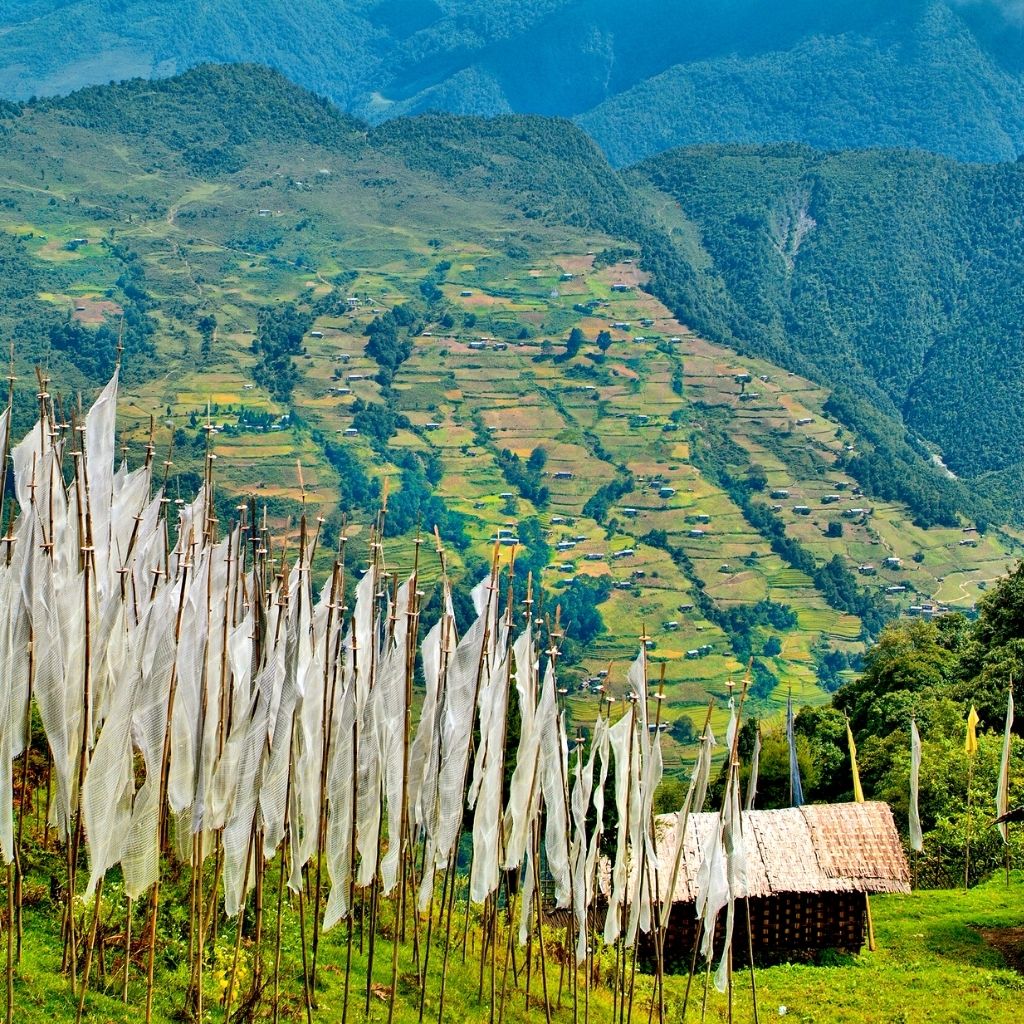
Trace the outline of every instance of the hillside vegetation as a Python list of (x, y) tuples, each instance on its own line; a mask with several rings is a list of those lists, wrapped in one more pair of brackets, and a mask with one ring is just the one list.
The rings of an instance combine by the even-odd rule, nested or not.
[[(513, 116), (490, 120), (432, 115), (368, 130), (263, 69), (205, 67), (168, 81), (99, 88), (14, 109), (0, 123), (0, 245), (3, 330), (17, 343), (19, 430), (36, 414), (34, 366), (85, 391), (104, 380), (123, 344), (127, 451), (136, 460), (152, 429), (162, 453), (173, 443), (168, 485), (174, 498), (195, 492), (211, 425), (225, 523), (242, 497), (253, 497), (286, 536), (304, 504), (323, 513), (325, 552), (349, 521), (348, 559), (356, 566), (366, 554), (366, 527), (387, 492), (388, 557), (399, 570), (412, 565), (417, 531), (438, 527), (454, 574), (477, 574), (497, 548), (543, 586), (549, 610), (560, 604), (568, 631), (565, 659), (578, 720), (595, 715), (597, 676), (631, 655), (641, 634), (664, 672), (673, 761), (690, 741), (709, 692), (721, 695), (752, 659), (755, 706), (774, 715), (791, 687), (801, 702), (821, 703), (857, 666), (865, 641), (901, 608), (970, 607), (1022, 547), (1014, 529), (969, 518), (975, 496), (959, 487), (941, 517), (909, 489), (895, 490), (858, 469), (896, 435), (908, 462), (898, 479), (942, 483), (944, 477), (903, 441), (892, 411), (876, 437), (856, 429), (811, 359), (801, 374), (780, 366), (757, 330), (744, 339), (744, 354), (693, 329), (702, 322), (730, 339), (730, 307), (708, 269), (713, 249), (653, 186), (616, 175), (587, 136), (565, 121)], [(440, 574), (436, 557), (421, 546), (421, 577), (429, 586)], [(777, 360), (800, 355), (780, 345)]]
[[(1016, 929), (1024, 886), (1020, 872), (1015, 872), (1008, 887), (1000, 877), (968, 892), (917, 892), (908, 896), (888, 896), (872, 900), (878, 952), (833, 957), (827, 965), (799, 964), (760, 969), (756, 976), (761, 1020), (774, 1018), (783, 1006), (789, 1019), (804, 1022), (826, 1019), (837, 1024), (887, 1024), (894, 1020), (928, 1020), (940, 1024), (985, 1024), (1014, 1020), (1022, 987), (1021, 977), (985, 939)], [(40, 885), (40, 904), (26, 911), (24, 954), (15, 988), (17, 1016), (30, 1023), (74, 1021), (76, 1002), (67, 979), (60, 972), (59, 908), (54, 908)], [(451, 956), (447, 978), (448, 1020), (485, 1021), (491, 1019), (489, 993), (479, 994), (478, 975), (482, 929), (474, 914), (467, 937), (468, 956), (464, 963), (458, 950)], [(163, 921), (153, 1021), (179, 1021), (189, 977), (178, 956), (187, 943), (183, 918), (168, 913)], [(302, 962), (296, 911), (285, 905), (280, 1020), (305, 1021), (301, 984)], [(341, 929), (326, 936), (322, 948), (323, 979), (314, 1020), (339, 1019), (344, 1005), (345, 939)], [(91, 994), (86, 1013), (119, 1024), (138, 1022), (145, 983), (133, 980), (128, 995), (137, 1005), (125, 1005), (120, 998), (120, 978), (107, 974), (106, 991)], [(403, 954), (394, 1021), (409, 1024), (419, 1019), (417, 978), (411, 958)], [(590, 990), (579, 994), (580, 1004), (587, 998), (592, 1018), (603, 1019), (613, 1012), (611, 961), (600, 964)], [(208, 1002), (215, 1020), (220, 1009), (212, 1002), (221, 996), (233, 953), (229, 940), (217, 945), (215, 967), (208, 972)], [(356, 937), (351, 977), (351, 1012), (361, 1020), (367, 961)], [(527, 1008), (521, 992), (509, 992), (504, 1011), (510, 1022), (533, 1021), (544, 1012), (536, 993)], [(672, 975), (665, 986), (667, 1019), (678, 1019), (686, 989), (686, 976)], [(646, 1019), (653, 983), (649, 975), (636, 974), (635, 1020)], [(736, 975), (735, 1020), (753, 1020), (745, 975)], [(389, 987), (376, 984), (368, 1020), (387, 1020)], [(551, 940), (546, 978), (553, 1001), (559, 989), (558, 942)], [(112, 924), (123, 920), (123, 894), (111, 883), (104, 905)], [(720, 1021), (728, 1020), (727, 999), (711, 985), (707, 1018)], [(553, 1024), (572, 1021), (572, 1000), (566, 990), (561, 1007), (552, 1007)], [(378, 969), (382, 975), (391, 959), (390, 943), (382, 936), (377, 941)], [(437, 1019), (436, 979), (426, 1002), (426, 1019)], [(539, 988), (540, 965), (535, 946), (533, 968), (535, 994)], [(119, 936), (111, 933), (110, 956), (116, 965), (116, 942)], [(241, 970), (250, 971), (251, 952), (244, 950)], [(697, 1012), (692, 994), (687, 1019), (696, 1019)], [(188, 903), (187, 891), (180, 892), (181, 904)], [(700, 977), (694, 987), (700, 997)]]
[[(1024, 306), (1018, 270), (1024, 251), (1024, 234), (1017, 212), (1024, 197), (1024, 164), (966, 165), (924, 155), (879, 151), (822, 155), (801, 147), (710, 147), (672, 152), (643, 164), (633, 174), (679, 204), (691, 244), (698, 246), (706, 275), (722, 293), (730, 330), (744, 343), (836, 385), (832, 405), (870, 434), (883, 431), (882, 418), (904, 423), (912, 435), (934, 446), (953, 473), (975, 480), (988, 473), (981, 488), (1006, 516), (1014, 506), (1014, 482), (1024, 449), (1024, 427), (1019, 402), (1022, 380), (1018, 341)], [(861, 459), (860, 475), (887, 489), (898, 488), (882, 460)], [(928, 485), (933, 518), (946, 518), (956, 488)], [(901, 435), (889, 428), (895, 461), (907, 461)]]
[(310, 0), (298, 7), (278, 0), (203, 2), (199, 0), (128, 0), (114, 5), (93, 0), (36, 0), (0, 7), (0, 97), (23, 99), (131, 77), (169, 76), (205, 61), (254, 61), (282, 70), (287, 76), (372, 122), (432, 110), (479, 114), (530, 113), (578, 118), (618, 165), (673, 147), (704, 142), (802, 141), (826, 149), (875, 146), (919, 147), (963, 159), (1010, 160), (1024, 150), (1024, 42), (1018, 5), (1000, 0), (907, 0), (899, 4), (842, 0), (824, 5), (801, 0), (785, 0), (768, 8), (759, 0), (736, 0), (728, 4), (699, 0), (641, 0), (627, 4), (601, 0), (504, 0), (484, 4), (470, 0)]

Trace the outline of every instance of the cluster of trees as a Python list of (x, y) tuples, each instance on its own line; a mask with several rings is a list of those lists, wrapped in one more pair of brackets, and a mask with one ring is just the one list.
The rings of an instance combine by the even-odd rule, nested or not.
[(558, 363), (568, 362), (576, 357), (586, 340), (584, 333), (579, 327), (573, 327), (568, 336), (565, 348), (563, 352), (554, 358), (553, 362)]
[[(888, 801), (905, 829), (909, 803), (910, 721), (916, 719), (923, 745), (920, 810), (925, 839), (924, 862), (948, 883), (962, 876), (965, 848), (971, 835), (972, 878), (1001, 864), (1002, 844), (992, 824), (996, 775), (1010, 686), (1019, 707), (1024, 695), (1024, 566), (1022, 562), (981, 599), (975, 621), (956, 613), (932, 620), (902, 619), (888, 624), (865, 655), (861, 675), (837, 689), (829, 706), (801, 709), (796, 719), (797, 747), (805, 793), (809, 801), (852, 800), (852, 776), (846, 730), (847, 719), (855, 739), (861, 779), (866, 797)], [(762, 726), (763, 745), (758, 788), (758, 806), (785, 806), (788, 802), (788, 765), (783, 728)], [(1011, 780), (1011, 806), (1019, 802), (1023, 789), (1024, 717), (1015, 719)], [(964, 749), (966, 718), (972, 704), (980, 717), (979, 750), (972, 763)], [(749, 760), (754, 724), (745, 727), (740, 746)]]
[(507, 449), (501, 449), (496, 456), (497, 463), (509, 485), (517, 489), (522, 497), (532, 502), (537, 509), (545, 509), (550, 499), (549, 488), (543, 483), (545, 466), (547, 462), (547, 451), (542, 447), (535, 447), (525, 462), (515, 453)]
[(399, 305), (375, 318), (364, 329), (369, 339), (364, 350), (379, 366), (377, 379), (383, 388), (389, 388), (400, 366), (413, 352), (412, 329), (417, 322), (417, 316), (409, 305)]
[(284, 403), (289, 402), (298, 376), (293, 357), (303, 352), (303, 339), (315, 319), (314, 312), (301, 309), (293, 302), (261, 306), (257, 311), (257, 331), (252, 343), (252, 350), (258, 355), (258, 362), (254, 370), (254, 378), (277, 400)]
[(428, 535), (436, 525), (441, 538), (461, 551), (468, 547), (470, 539), (465, 529), (465, 518), (462, 514), (452, 511), (434, 489), (440, 481), (443, 470), (439, 459), (434, 452), (425, 457), (408, 449), (401, 449), (391, 454), (391, 459), (400, 470), (399, 489), (389, 494), (385, 528), (385, 536), (401, 536), (419, 528)]
[(381, 490), (379, 482), (368, 474), (362, 464), (349, 447), (315, 434), (314, 438), (321, 446), (325, 457), (339, 477), (340, 500), (339, 505), (342, 512), (360, 511), (371, 514), (376, 512), (380, 500)]
[(373, 447), (381, 454), (385, 454), (389, 441), (399, 429), (409, 426), (409, 420), (405, 415), (397, 412), (392, 403), (382, 403), (368, 402), (357, 398), (350, 407), (353, 413), (353, 426), (367, 437)]
[(601, 486), (587, 501), (582, 508), (583, 515), (591, 518), (600, 524), (605, 525), (609, 510), (614, 503), (628, 494), (634, 489), (635, 481), (631, 473), (626, 473)]
[(612, 589), (612, 578), (606, 575), (598, 577), (577, 577), (548, 602), (561, 607), (561, 622), (567, 633), (562, 645), (560, 659), (563, 663), (572, 664), (578, 661), (586, 647), (605, 631), (606, 627), (599, 606), (610, 597)]
[(834, 649), (823, 634), (814, 648), (815, 664), (819, 684), (827, 693), (834, 693), (845, 682), (843, 673), (851, 669), (860, 669), (863, 659), (858, 655)]
[(720, 613), (721, 623), (728, 632), (749, 635), (756, 627), (765, 626), (781, 632), (794, 628), (797, 623), (797, 617), (792, 608), (784, 604), (765, 599), (752, 604), (741, 604), (723, 608)]
[(208, 362), (212, 355), (213, 341), (217, 326), (216, 317), (208, 313), (198, 317), (197, 328), (201, 340), (200, 347), (200, 355), (203, 362)]

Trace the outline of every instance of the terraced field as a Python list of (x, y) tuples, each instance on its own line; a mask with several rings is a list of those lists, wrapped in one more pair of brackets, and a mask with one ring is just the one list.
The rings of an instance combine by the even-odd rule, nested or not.
[[(865, 586), (894, 591), (886, 596), (898, 607), (943, 600), (951, 607), (969, 608), (978, 593), (950, 583), (978, 579), (1005, 566), (1015, 538), (990, 531), (975, 547), (959, 543), (974, 532), (917, 529), (899, 506), (873, 504), (832, 464), (851, 439), (821, 412), (827, 393), (794, 376), (745, 360), (695, 337), (646, 293), (611, 291), (628, 266), (593, 270), (591, 257), (564, 253), (527, 272), (526, 281), (558, 281), (558, 268), (574, 267), (572, 306), (598, 299), (600, 306), (575, 321), (588, 340), (574, 360), (555, 364), (564, 339), (536, 336), (502, 347), (469, 348), (488, 334), (426, 330), (396, 378), (395, 387), (411, 425), (394, 443), (431, 446), (441, 453), (446, 471), (437, 491), (471, 523), (472, 553), (485, 559), (501, 529), (513, 534), (522, 519), (540, 518), (554, 553), (544, 582), (555, 594), (572, 576), (610, 576), (615, 588), (600, 609), (608, 631), (589, 648), (579, 668), (584, 679), (610, 668), (612, 680), (646, 635), (655, 672), (664, 671), (668, 721), (698, 717), (709, 693), (724, 698), (744, 671), (725, 632), (696, 609), (695, 586), (721, 608), (769, 600), (792, 607), (797, 625), (785, 632), (759, 628), (755, 651), (777, 634), (781, 652), (766, 660), (779, 683), (764, 703), (766, 712), (782, 707), (790, 690), (801, 703), (826, 699), (815, 677), (815, 646), (822, 644), (854, 654), (863, 649), (860, 619), (830, 607), (807, 574), (787, 564), (747, 521), (738, 505), (689, 462), (690, 435), (700, 429), (702, 406), (725, 409), (731, 435), (767, 473), (769, 492), (779, 493), (786, 530), (823, 561), (839, 554)], [(313, 387), (340, 356), (351, 373), (369, 370), (362, 355), (366, 313), (355, 313), (344, 328), (324, 320), (316, 326), (325, 335), (307, 345), (312, 361), (297, 404), (304, 419), (321, 415), (337, 432), (349, 428), (353, 402), (373, 397), (377, 385), (362, 380), (324, 409)], [(478, 270), (459, 250), (439, 253), (453, 262), (451, 304), (465, 313), (482, 306), (524, 325), (525, 299), (504, 281), (488, 291)], [(550, 502), (543, 510), (511, 491), (495, 458), (505, 448), (525, 459), (537, 446), (546, 449)], [(597, 490), (628, 471), (636, 482), (599, 524), (582, 510)], [(571, 321), (570, 297), (550, 290), (545, 300), (530, 296), (530, 308), (545, 323), (559, 310)], [(694, 572), (684, 572), (664, 550), (642, 539), (659, 530), (687, 555)], [(586, 723), (597, 711), (599, 696), (585, 689), (569, 698), (575, 719)], [(759, 380), (760, 397), (746, 402), (735, 378), (749, 373)], [(607, 328), (614, 341), (603, 360), (592, 343)], [(396, 566), (407, 566), (413, 548), (403, 544), (390, 550)], [(654, 321), (640, 336), (612, 324)], [(843, 523), (843, 537), (824, 536), (831, 520)], [(474, 416), (486, 428), (486, 444), (473, 435)], [(682, 395), (672, 391), (673, 374), (682, 374)], [(876, 573), (858, 573), (871, 559)], [(821, 501), (837, 492), (841, 501)]]
[[(293, 541), (301, 512), (325, 518), (324, 556), (342, 532), (354, 567), (365, 557), (370, 510), (338, 511), (351, 503), (327, 449), (339, 446), (392, 496), (400, 492), (406, 453), (437, 453), (436, 494), (462, 519), (469, 544), (446, 552), (453, 575), (489, 558), (534, 519), (551, 553), (540, 580), (552, 603), (573, 579), (608, 578), (612, 587), (599, 608), (605, 628), (564, 671), (573, 717), (585, 724), (599, 708), (598, 682), (620, 694), (625, 665), (645, 637), (655, 678), (664, 673), (670, 763), (680, 756), (710, 694), (717, 699), (714, 723), (721, 727), (729, 688), (756, 658), (761, 712), (776, 714), (790, 690), (801, 703), (827, 699), (818, 681), (822, 654), (837, 650), (854, 659), (864, 647), (862, 621), (834, 601), (754, 523), (710, 456), (727, 439), (730, 473), (763, 475), (753, 499), (772, 508), (783, 530), (819, 567), (836, 557), (862, 588), (881, 595), (893, 610), (929, 616), (941, 607), (967, 610), (1023, 547), (1009, 530), (965, 522), (952, 529), (921, 529), (903, 507), (864, 495), (843, 466), (861, 441), (823, 411), (829, 392), (796, 375), (700, 339), (643, 289), (645, 279), (617, 240), (536, 214), (496, 184), (461, 190), (362, 140), (326, 145), (272, 141), (245, 149), (240, 168), (201, 174), (152, 136), (101, 137), (85, 127), (28, 109), (9, 133), (0, 160), (0, 233), (16, 247), (11, 264), (25, 275), (16, 309), (48, 311), (99, 335), (144, 291), (152, 353), (126, 356), (122, 427), (130, 458), (137, 458), (154, 422), (158, 447), (170, 455), (173, 496), (183, 495), (201, 473), (210, 425), (219, 489), (230, 504), (254, 497), (280, 539)], [(286, 302), (312, 312), (294, 363), (296, 384), (287, 398), (259, 362), (260, 316)], [(3, 321), (18, 340), (25, 416), (35, 403), (30, 364), (48, 367), (66, 389), (95, 386), (78, 359), (46, 334)], [(387, 391), (366, 348), (368, 325), (388, 311), (409, 303), (426, 312)], [(416, 526), (389, 540), (384, 555), (397, 573), (417, 565), (428, 590), (441, 571), (432, 543), (416, 545)], [(545, 501), (526, 498), (500, 467), (503, 450), (526, 459), (543, 447)], [(385, 446), (355, 428), (357, 411), (386, 401), (400, 419)], [(739, 615), (762, 602), (785, 606), (788, 625), (735, 626)], [(213, 316), (216, 331), (204, 341), (198, 324)], [(566, 346), (572, 330), (583, 332), (575, 355)], [(603, 505), (592, 499), (625, 482)]]

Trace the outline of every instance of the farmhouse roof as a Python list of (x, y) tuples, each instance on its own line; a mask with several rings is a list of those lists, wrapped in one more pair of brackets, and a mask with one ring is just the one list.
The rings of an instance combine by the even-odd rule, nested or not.
[[(787, 893), (829, 893), (848, 892), (885, 893), (910, 892), (910, 874), (906, 858), (889, 806), (878, 801), (743, 812), (742, 819), (747, 846), (747, 880), (750, 897), (767, 897)], [(712, 842), (718, 815), (714, 813), (691, 814), (687, 824), (684, 853), (674, 894), (674, 902), (689, 902), (697, 899), (696, 878), (705, 848)], [(659, 815), (655, 822), (660, 878), (669, 880), (677, 843), (677, 815)]]

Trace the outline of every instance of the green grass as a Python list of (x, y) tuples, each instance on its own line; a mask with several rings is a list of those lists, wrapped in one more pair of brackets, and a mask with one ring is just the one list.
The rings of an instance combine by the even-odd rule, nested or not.
[[(983, 937), (982, 929), (1020, 928), (1024, 875), (1014, 871), (1009, 889), (999, 876), (968, 892), (936, 891), (872, 898), (877, 950), (854, 956), (827, 954), (816, 964), (789, 964), (755, 971), (761, 1020), (777, 1021), (784, 1005), (786, 1019), (805, 1024), (884, 1024), (925, 1021), (935, 1024), (999, 1024), (1016, 1020), (1024, 980)], [(59, 909), (46, 897), (26, 911), (23, 959), (15, 974), (16, 1019), (34, 1024), (73, 1021), (76, 1003), (67, 977), (60, 973)], [(103, 902), (110, 929), (106, 991), (94, 986), (87, 998), (85, 1019), (131, 1024), (140, 1021), (145, 998), (145, 945), (141, 914), (136, 915), (136, 945), (129, 976), (129, 1005), (120, 1002), (124, 896), (109, 882)], [(179, 1021), (188, 979), (187, 883), (164, 885), (158, 947), (154, 1021)], [(463, 955), (465, 911), (459, 900), (452, 919), (456, 945), (447, 961), (444, 1022), (490, 1020), (490, 971), (484, 973), (483, 995), (479, 996), (480, 918), (476, 909), (471, 910)], [(369, 1016), (364, 1018), (369, 941), (355, 930), (350, 985), (350, 1020), (386, 1021), (391, 980), (392, 906), (383, 902), (380, 934), (376, 943)], [(344, 923), (322, 937), (314, 1021), (340, 1020), (345, 990), (346, 928)], [(280, 1020), (305, 1020), (302, 980), (302, 945), (296, 909), (286, 898), (283, 914)], [(227, 925), (211, 948), (204, 974), (205, 1020), (223, 1020), (220, 1006), (234, 949), (234, 925)], [(419, 984), (412, 953), (412, 919), (408, 920), (407, 942), (399, 944), (395, 1021), (410, 1024), (418, 1018)], [(522, 977), (517, 987), (509, 974), (505, 1011), (507, 1021), (535, 1021), (544, 1014), (536, 943), (530, 1004), (526, 1007)], [(572, 997), (567, 983), (558, 1009), (560, 936), (547, 934), (547, 984), (555, 1022), (572, 1020)], [(591, 1019), (604, 1020), (611, 1014), (610, 953), (601, 955), (590, 995)], [(435, 930), (427, 975), (425, 1020), (437, 1020), (443, 946)], [(253, 1019), (270, 1019), (274, 955), (272, 933), (264, 947), (262, 977), (267, 986)], [(735, 976), (734, 1021), (752, 1021), (748, 973)], [(257, 957), (250, 941), (243, 940), (235, 1007), (247, 991)], [(668, 1020), (679, 1021), (686, 977), (669, 976), (666, 986)], [(645, 1019), (653, 981), (641, 972), (636, 981), (635, 1020)], [(712, 1022), (729, 1020), (727, 998), (710, 989), (707, 1016)], [(701, 981), (699, 977), (686, 1019), (699, 1020)], [(268, 871), (269, 909), (276, 907), (276, 872)], [(500, 1001), (502, 960), (499, 954), (495, 990)], [(422, 950), (426, 920), (419, 920)], [(517, 949), (517, 966), (522, 969), (524, 952)], [(583, 1002), (584, 980), (581, 972), (578, 991)]]

